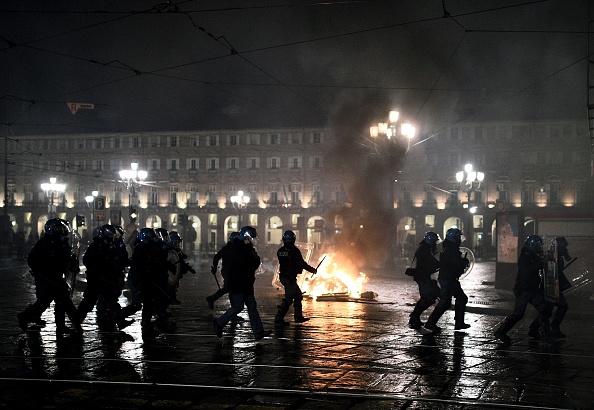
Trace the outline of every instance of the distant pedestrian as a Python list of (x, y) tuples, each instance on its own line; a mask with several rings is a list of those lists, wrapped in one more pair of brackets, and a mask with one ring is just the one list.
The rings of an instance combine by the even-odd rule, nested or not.
[(310, 319), (303, 316), (302, 306), (303, 294), (297, 282), (297, 277), (304, 270), (313, 273), (317, 273), (317, 269), (309, 265), (303, 258), (300, 250), (295, 246), (296, 236), (292, 230), (286, 230), (282, 236), (283, 246), (277, 252), (277, 256), (279, 263), (279, 278), (284, 288), (284, 297), (277, 311), (274, 322), (275, 326), (285, 326), (289, 324), (283, 320), (292, 303), (294, 310), (294, 319), (295, 323), (303, 323)]
[(424, 327), (434, 333), (441, 333), (441, 328), (436, 324), (442, 315), (450, 308), (452, 297), (456, 298), (454, 316), (455, 320), (454, 329), (456, 331), (467, 329), (471, 326), (464, 322), (465, 311), (468, 298), (462, 289), (460, 284), (459, 279), (469, 265), (469, 260), (461, 255), (460, 248), (463, 236), (462, 231), (456, 228), (451, 228), (447, 230), (445, 239), (442, 244), (443, 248), (440, 257), (438, 281), (441, 289), (439, 298), (439, 302), (429, 317)]
[(416, 260), (416, 267), (414, 277), (415, 282), (418, 284), (420, 297), (410, 315), (409, 323), (409, 327), (415, 329), (420, 329), (423, 325), (421, 318), (422, 313), (435, 303), (440, 294), (440, 289), (436, 280), (431, 276), (439, 270), (439, 261), (436, 257), (439, 253), (436, 246), (442, 241), (437, 233), (430, 231), (425, 234), (422, 241), (420, 242), (414, 257)]
[[(77, 312), (70, 296), (70, 289), (65, 280), (68, 270), (74, 267), (78, 269), (78, 260), (72, 260), (71, 248), (68, 242), (68, 236), (70, 228), (67, 222), (61, 219), (54, 218), (47, 221), (44, 226), (44, 236), (37, 241), (28, 256), (27, 261), (35, 281), (37, 300), (17, 316), (19, 326), (26, 333), (29, 322), (37, 322), (44, 311), (50, 306), (51, 302), (55, 301), (54, 311), (56, 324), (56, 331), (58, 335), (66, 333), (82, 334), (82, 329), (77, 318)], [(66, 327), (65, 317), (67, 313), (73, 327), (71, 330)]]
[(213, 321), (216, 335), (221, 339), (224, 326), (233, 318), (243, 310), (244, 306), (247, 307), (250, 323), (255, 340), (258, 341), (271, 334), (271, 331), (265, 331), (262, 324), (257, 308), (257, 304), (254, 293), (254, 286), (256, 271), (260, 265), (260, 258), (254, 246), (257, 236), (256, 229), (250, 226), (244, 226), (239, 232), (238, 238), (233, 241), (230, 256), (230, 264), (228, 274), (228, 281), (229, 297), (231, 305), (229, 309), (220, 317)]
[(239, 236), (239, 232), (231, 232), (228, 238), (228, 242), (214, 255), (211, 270), (212, 275), (216, 277), (219, 261), (221, 261), (221, 274), (223, 281), (223, 286), (218, 289), (215, 293), (206, 297), (207, 302), (210, 309), (214, 309), (214, 302), (224, 295), (228, 293), (227, 281), (231, 255), (234, 241)]
[(543, 241), (541, 237), (537, 235), (530, 235), (526, 240), (518, 260), (518, 272), (514, 286), (515, 304), (513, 313), (507, 316), (499, 328), (495, 331), (495, 337), (505, 343), (511, 342), (511, 338), (507, 334), (513, 327), (517, 323), (523, 318), (528, 304), (532, 304), (537, 310), (540, 324), (546, 336), (550, 335), (550, 327), (548, 319), (548, 306), (544, 297), (543, 291), (540, 287), (541, 279), (540, 272), (543, 266)]
[(25, 237), (25, 233), (21, 230), (19, 230), (16, 235), (15, 242), (16, 242), (17, 254), (17, 259), (20, 260), (24, 260), (25, 258), (25, 246), (26, 242)]

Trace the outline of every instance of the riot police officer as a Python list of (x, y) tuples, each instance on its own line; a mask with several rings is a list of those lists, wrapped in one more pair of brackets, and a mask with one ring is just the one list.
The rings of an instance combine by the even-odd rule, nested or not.
[(213, 322), (215, 333), (219, 338), (222, 337), (222, 330), (227, 323), (239, 313), (243, 310), (244, 305), (247, 307), (250, 323), (255, 340), (258, 341), (271, 334), (270, 330), (265, 331), (257, 309), (257, 303), (254, 293), (254, 286), (256, 271), (260, 265), (260, 258), (256, 251), (254, 244), (257, 239), (257, 233), (255, 228), (250, 226), (243, 226), (239, 232), (238, 238), (233, 241), (229, 260), (230, 264), (228, 274), (228, 280), (229, 298), (231, 306), (225, 313)]
[(152, 322), (152, 318), (160, 300), (166, 295), (167, 281), (168, 280), (166, 262), (167, 255), (163, 251), (163, 249), (154, 230), (146, 227), (138, 231), (137, 243), (134, 249), (131, 262), (128, 282), (132, 292), (132, 305), (124, 309), (126, 315), (133, 313), (135, 308), (137, 312), (141, 306), (142, 314), (141, 325), (143, 338), (152, 338), (159, 335)]
[(464, 322), (465, 311), (468, 298), (462, 289), (459, 280), (464, 271), (469, 265), (469, 260), (461, 255), (460, 246), (463, 238), (463, 234), (461, 230), (457, 228), (451, 228), (446, 231), (446, 236), (443, 242), (443, 248), (440, 255), (438, 280), (441, 289), (440, 291), (439, 302), (429, 317), (424, 327), (434, 333), (438, 333), (442, 330), (436, 323), (446, 311), (450, 308), (452, 296), (456, 299), (455, 304), (455, 322), (454, 327), (455, 331), (467, 329), (471, 326)]
[(182, 246), (183, 248), (182, 242), (183, 240), (179, 233), (175, 231), (171, 231), (169, 234), (169, 244), (172, 249), (176, 252), (178, 256), (179, 270), (179, 275), (173, 276), (169, 275), (169, 282), (173, 289), (174, 293), (174, 298), (176, 299), (177, 292), (179, 288), (179, 284), (181, 279), (185, 274), (189, 272), (195, 274), (196, 270), (185, 260), (189, 257), (183, 252)]
[(540, 271), (543, 265), (543, 241), (541, 237), (537, 235), (529, 235), (526, 240), (518, 260), (518, 272), (514, 286), (515, 304), (513, 313), (507, 316), (501, 325), (496, 331), (494, 335), (495, 337), (505, 343), (509, 343), (511, 339), (507, 334), (512, 327), (523, 318), (528, 303), (532, 304), (539, 313), (539, 321), (546, 335), (550, 335), (550, 329), (547, 310), (547, 304), (540, 286), (541, 279), (540, 275)]
[(75, 334), (82, 334), (82, 329), (76, 313), (76, 308), (71, 300), (69, 287), (64, 279), (71, 265), (78, 267), (78, 260), (74, 261), (68, 241), (68, 236), (70, 228), (67, 222), (58, 218), (51, 218), (44, 224), (44, 235), (36, 242), (28, 256), (27, 261), (35, 280), (37, 300), (17, 316), (19, 325), (23, 331), (27, 331), (29, 322), (38, 320), (42, 313), (50, 306), (51, 302), (55, 300), (55, 316), (57, 333), (61, 334), (69, 331), (65, 324), (65, 313), (69, 317)]
[(235, 239), (239, 236), (239, 232), (231, 232), (228, 237), (228, 242), (214, 255), (211, 269), (211, 273), (216, 276), (219, 261), (222, 261), (221, 266), (221, 275), (223, 279), (223, 286), (218, 289), (215, 293), (206, 297), (207, 302), (210, 309), (214, 309), (214, 302), (227, 293), (228, 293), (227, 282), (228, 273), (230, 262), (230, 255), (232, 251), (232, 245)]
[(279, 306), (274, 320), (275, 326), (285, 326), (289, 324), (283, 320), (292, 303), (293, 304), (294, 312), (294, 319), (295, 323), (303, 323), (310, 319), (303, 316), (302, 307), (302, 302), (303, 298), (301, 290), (297, 283), (297, 275), (301, 274), (304, 269), (312, 273), (317, 273), (317, 269), (307, 264), (303, 258), (300, 250), (295, 246), (296, 236), (292, 230), (286, 230), (282, 236), (283, 246), (277, 251), (277, 255), (279, 263), (279, 278), (285, 290), (284, 298)]
[[(104, 308), (100, 310), (105, 316), (108, 329), (112, 330), (115, 325), (121, 330), (132, 323), (122, 316), (118, 300), (121, 290), (121, 285), (123, 270), (128, 264), (127, 250), (117, 246), (115, 240), (117, 233), (115, 226), (105, 224), (99, 228), (97, 236), (89, 246), (83, 257), (83, 263), (86, 267), (87, 286), (77, 310), (79, 322), (83, 322), (87, 315), (98, 302), (101, 296)], [(103, 319), (98, 306), (98, 319)]]
[[(554, 338), (564, 338), (567, 336), (561, 331), (560, 326), (569, 308), (568, 304), (563, 292), (572, 286), (564, 273), (565, 266), (565, 262), (571, 260), (568, 249), (569, 244), (565, 237), (556, 237), (555, 239), (557, 246), (557, 267), (559, 275), (559, 298), (557, 302), (546, 301), (547, 307), (547, 317), (548, 317), (554, 316), (550, 324), (550, 336)], [(538, 315), (530, 325), (528, 335), (537, 340), (541, 339), (540, 329), (541, 321)], [(555, 312), (553, 316), (553, 311)]]
[(440, 289), (435, 279), (432, 279), (432, 275), (439, 270), (439, 260), (434, 256), (438, 254), (437, 246), (441, 241), (439, 235), (432, 231), (428, 231), (420, 243), (415, 253), (416, 265), (415, 273), (413, 278), (418, 285), (420, 297), (410, 315), (409, 323), (409, 327), (415, 329), (420, 329), (423, 324), (421, 320), (421, 316), (424, 311), (434, 304), (440, 294)]

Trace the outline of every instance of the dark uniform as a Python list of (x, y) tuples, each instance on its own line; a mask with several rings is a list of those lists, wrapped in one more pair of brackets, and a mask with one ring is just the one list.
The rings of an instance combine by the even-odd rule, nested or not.
[(422, 313), (435, 303), (440, 294), (440, 289), (436, 280), (431, 278), (432, 274), (438, 271), (440, 266), (438, 259), (433, 256), (432, 245), (422, 240), (414, 256), (417, 262), (414, 277), (415, 282), (418, 284), (420, 297), (410, 315), (409, 323), (409, 327), (414, 328), (419, 328), (422, 324), (421, 317)]
[(540, 286), (541, 279), (540, 275), (540, 271), (543, 266), (542, 251), (542, 239), (536, 235), (531, 235), (527, 239), (520, 256), (518, 260), (518, 273), (514, 286), (515, 304), (513, 313), (507, 316), (495, 333), (495, 337), (506, 343), (511, 341), (510, 337), (506, 335), (512, 327), (523, 318), (528, 304), (532, 304), (538, 311), (540, 324), (543, 328), (546, 335), (550, 334), (550, 329), (548, 319), (548, 307)]
[[(547, 318), (554, 317), (550, 324), (550, 335), (555, 338), (565, 338), (566, 336), (559, 328), (569, 308), (567, 301), (563, 293), (572, 286), (570, 282), (567, 278), (564, 272), (565, 266), (565, 261), (569, 261), (571, 258), (568, 252), (568, 241), (563, 237), (556, 237), (558, 258), (557, 259), (557, 266), (559, 274), (559, 298), (557, 302), (546, 301), (547, 307)], [(529, 335), (537, 340), (541, 338), (540, 329), (541, 319), (538, 315), (533, 321), (529, 327)]]
[(448, 232), (444, 241), (439, 263), (440, 267), (438, 278), (439, 284), (441, 289), (438, 304), (433, 311), (426, 322), (425, 327), (434, 333), (438, 333), (441, 329), (436, 324), (441, 317), (451, 306), (451, 300), (453, 296), (456, 299), (455, 304), (455, 330), (462, 330), (471, 327), (464, 322), (465, 310), (468, 298), (462, 289), (459, 280), (464, 271), (469, 265), (468, 259), (462, 256), (460, 250), (461, 237), (462, 235), (461, 231), (455, 228), (451, 228)]
[[(163, 299), (169, 297), (166, 291), (168, 284), (168, 278), (166, 262), (167, 257), (160, 242), (156, 242), (157, 238), (153, 230), (149, 228), (142, 228), (139, 232), (139, 240), (133, 251), (128, 281), (130, 286), (135, 290), (140, 298), (140, 303), (142, 307), (142, 317), (141, 324), (143, 337), (154, 337), (160, 333), (153, 327), (152, 318)], [(139, 309), (138, 301), (134, 301), (134, 294), (132, 308)], [(124, 309), (126, 315), (130, 313), (131, 308), (128, 307)]]
[(297, 275), (301, 274), (304, 269), (312, 273), (316, 273), (317, 269), (307, 264), (303, 258), (300, 250), (295, 246), (294, 242), (285, 242), (284, 246), (277, 251), (277, 255), (279, 263), (279, 278), (284, 288), (284, 297), (278, 308), (275, 318), (275, 325), (280, 326), (288, 324), (283, 320), (292, 303), (294, 306), (294, 319), (296, 323), (302, 323), (310, 319), (303, 317), (302, 306), (303, 297), (302, 292), (297, 283)]
[[(78, 307), (78, 318), (82, 322), (98, 302), (101, 296), (103, 306), (102, 311), (105, 316), (107, 327), (111, 331), (116, 324), (120, 330), (132, 323), (124, 320), (118, 300), (121, 290), (123, 271), (128, 262), (128, 255), (126, 249), (117, 246), (113, 241), (113, 236), (109, 237), (106, 233), (101, 233), (88, 248), (83, 257), (83, 263), (86, 267), (87, 285), (83, 298)], [(99, 315), (99, 306), (98, 309), (98, 319), (102, 319)], [(113, 235), (115, 235), (115, 228), (113, 228)]]
[(218, 337), (222, 337), (222, 330), (228, 322), (243, 310), (244, 305), (246, 306), (253, 334), (256, 340), (260, 340), (272, 332), (264, 330), (257, 308), (257, 304), (254, 293), (254, 287), (256, 271), (260, 265), (260, 258), (255, 249), (252, 242), (257, 236), (255, 228), (251, 227), (245, 227), (240, 230), (239, 238), (234, 240), (231, 246), (229, 257), (229, 267), (227, 284), (229, 292), (229, 297), (231, 306), (224, 314), (217, 319), (213, 321), (215, 332)]
[(56, 327), (58, 334), (67, 331), (65, 323), (65, 314), (67, 314), (76, 333), (82, 333), (82, 329), (77, 318), (76, 309), (70, 297), (70, 289), (64, 279), (70, 265), (78, 265), (78, 261), (72, 260), (71, 249), (67, 238), (68, 228), (56, 219), (51, 219), (46, 224), (46, 234), (36, 242), (28, 256), (27, 261), (35, 280), (37, 300), (16, 316), (22, 331), (27, 331), (28, 323), (39, 319), (42, 313), (50, 306), (51, 302), (55, 300), (55, 313)]

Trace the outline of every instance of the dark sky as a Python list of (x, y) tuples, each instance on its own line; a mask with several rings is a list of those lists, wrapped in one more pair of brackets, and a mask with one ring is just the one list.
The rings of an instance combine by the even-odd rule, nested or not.
[[(0, 4), (0, 101), (1, 135), (10, 135), (312, 126), (340, 123), (346, 107), (359, 113), (387, 112), (397, 106), (404, 117), (416, 122), (421, 133), (423, 123), (487, 120), (562, 119), (586, 119), (588, 0), (517, 1), (377, 0), (313, 2), (289, 1), (174, 1), (170, 2), (89, 0), (38, 2), (4, 0)], [(95, 103), (94, 110), (80, 110), (72, 116), (66, 102)], [(353, 127), (364, 127), (382, 118), (363, 118)]]

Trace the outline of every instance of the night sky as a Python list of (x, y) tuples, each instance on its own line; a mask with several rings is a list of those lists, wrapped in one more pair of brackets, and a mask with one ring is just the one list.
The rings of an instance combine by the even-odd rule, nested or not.
[[(421, 134), (425, 123), (459, 123), (482, 120), (586, 119), (588, 0), (511, 1), (376, 0), (315, 2), (287, 1), (168, 1), (77, 1), (3, 1), (0, 5), (0, 114), (2, 135), (158, 131), (344, 125), (355, 116), (359, 121), (350, 125), (362, 132), (394, 107), (400, 109), (402, 118), (413, 121)], [(95, 104), (93, 110), (81, 109), (73, 116), (66, 102)]]

